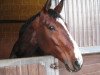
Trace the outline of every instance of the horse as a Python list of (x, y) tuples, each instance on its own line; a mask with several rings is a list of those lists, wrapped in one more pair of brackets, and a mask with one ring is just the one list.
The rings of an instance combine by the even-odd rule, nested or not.
[(67, 70), (71, 72), (76, 72), (80, 70), (82, 66), (83, 62), (82, 54), (81, 53), (77, 44), (72, 37), (68, 30), (68, 26), (64, 21), (60, 14), (62, 10), (64, 2), (64, 0), (61, 0), (55, 8), (53, 9), (49, 8), (51, 7), (51, 0), (47, 0), (45, 5), (44, 6), (40, 11), (40, 12), (36, 14), (37, 15), (31, 17), (21, 28), (19, 32), (19, 37), (14, 45), (9, 58), (16, 58), (29, 57), (36, 56), (51, 55), (57, 58), (64, 63)]

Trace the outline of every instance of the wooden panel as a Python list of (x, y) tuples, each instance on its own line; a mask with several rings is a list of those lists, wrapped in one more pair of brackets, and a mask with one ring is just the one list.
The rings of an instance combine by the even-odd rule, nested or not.
[(29, 75), (38, 75), (38, 71), (39, 73), (38, 69), (38, 65), (36, 65), (32, 64), (34, 65), (28, 65), (28, 69)]
[(21, 67), (17, 66), (16, 67), (16, 74), (18, 75), (22, 75), (21, 71)]
[(5, 72), (6, 74), (4, 75), (17, 75), (16, 72), (16, 66), (14, 67), (5, 67)]
[(28, 64), (30, 65), (17, 66), (9, 66), (2, 68), (0, 68), (0, 75), (46, 75), (46, 71), (44, 66), (37, 64)]
[[(22, 65), (24, 66), (19, 66), (20, 71), (21, 69), (20, 74), (23, 75), (28, 75), (28, 72), (27, 65)], [(33, 69), (34, 69), (34, 68), (33, 67)]]
[(46, 72), (45, 67), (41, 65), (38, 65), (39, 69), (38, 68), (39, 74), (37, 75), (47, 75)]
[(7, 75), (5, 73), (5, 69), (4, 68), (0, 68), (0, 75)]
[(4, 60), (0, 60), (0, 75), (59, 75), (59, 73), (57, 69), (55, 70), (49, 66), (51, 66), (51, 64), (58, 63), (58, 60), (51, 56), (47, 56), (45, 57), (40, 57), (28, 58), (16, 59), (12, 59), (8, 60), (10, 59)]
[(0, 59), (8, 58), (12, 49), (14, 44), (18, 37), (20, 27), (22, 26), (22, 22), (21, 24), (19, 23), (15, 24), (11, 23), (8, 24), (4, 23), (5, 24), (0, 24)]
[(1, 15), (0, 16), (0, 20), (9, 20), (7, 19), (14, 20), (26, 20), (32, 16), (40, 11), (44, 5), (44, 2), (45, 4), (46, 0), (0, 0), (0, 14), (3, 14)]

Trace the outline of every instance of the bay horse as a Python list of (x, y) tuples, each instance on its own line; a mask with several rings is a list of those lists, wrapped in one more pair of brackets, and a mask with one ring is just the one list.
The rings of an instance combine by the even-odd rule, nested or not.
[(47, 1), (43, 8), (39, 13), (32, 17), (24, 24), (20, 30), (19, 34), (19, 38), (18, 39), (14, 45), (13, 49), (12, 50), (11, 54), (9, 58), (17, 58), (28, 57), (37, 56), (48, 55), (52, 55), (57, 58), (65, 64), (67, 70), (71, 72), (75, 72), (81, 69), (83, 63), (83, 59), (80, 51), (79, 50), (78, 46), (70, 34), (68, 30), (67, 25), (63, 20), (60, 14), (63, 6), (64, 0), (61, 0), (57, 6), (53, 9), (49, 8), (51, 7), (51, 0), (47, 0)]

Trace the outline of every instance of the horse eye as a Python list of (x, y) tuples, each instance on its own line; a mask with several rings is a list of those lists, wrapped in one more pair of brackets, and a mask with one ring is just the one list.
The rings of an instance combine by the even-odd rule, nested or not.
[(48, 29), (52, 30), (50, 31), (55, 31), (55, 27), (54, 26), (49, 26)]

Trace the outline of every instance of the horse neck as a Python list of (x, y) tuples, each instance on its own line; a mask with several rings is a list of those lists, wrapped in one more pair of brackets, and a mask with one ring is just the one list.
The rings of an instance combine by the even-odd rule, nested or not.
[(45, 52), (40, 48), (37, 40), (39, 39), (37, 39), (38, 37), (38, 33), (40, 25), (41, 25), (40, 22), (41, 18), (40, 20), (40, 16), (37, 16), (35, 20), (30, 24), (32, 24), (31, 27), (32, 25), (31, 29), (33, 26), (34, 30), (33, 35), (33, 40), (32, 38), (33, 42), (34, 44), (35, 42), (34, 46), (35, 44), (34, 48), (35, 52), (34, 51), (34, 56), (39, 56), (43, 55), (41, 56), (45, 55)]

